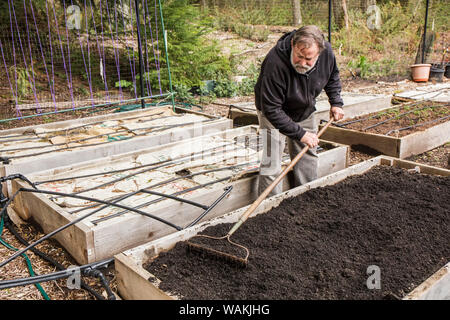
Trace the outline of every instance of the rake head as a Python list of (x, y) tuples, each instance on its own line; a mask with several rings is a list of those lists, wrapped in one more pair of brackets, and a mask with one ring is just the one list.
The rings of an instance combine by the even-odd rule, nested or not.
[(217, 250), (207, 246), (191, 241), (186, 241), (187, 247), (187, 252), (192, 253), (208, 258), (219, 261), (225, 262), (233, 266), (241, 268), (246, 268), (248, 264), (248, 260), (249, 252), (247, 248), (234, 242), (230, 241), (229, 237), (225, 237), (217, 238), (204, 235), (198, 235), (193, 238), (202, 237), (211, 239), (216, 240), (227, 240), (231, 245), (239, 247), (241, 249), (245, 250), (246, 253), (244, 257), (240, 257), (233, 254)]

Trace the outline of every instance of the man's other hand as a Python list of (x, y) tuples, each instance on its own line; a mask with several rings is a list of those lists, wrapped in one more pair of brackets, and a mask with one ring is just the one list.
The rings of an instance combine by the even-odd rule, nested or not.
[(300, 141), (305, 144), (307, 145), (311, 148), (316, 147), (319, 143), (319, 139), (317, 135), (313, 133), (307, 132), (306, 132), (303, 136)]
[(342, 108), (340, 107), (331, 107), (330, 112), (330, 119), (331, 117), (335, 120), (333, 121), (338, 121), (344, 118), (344, 112)]

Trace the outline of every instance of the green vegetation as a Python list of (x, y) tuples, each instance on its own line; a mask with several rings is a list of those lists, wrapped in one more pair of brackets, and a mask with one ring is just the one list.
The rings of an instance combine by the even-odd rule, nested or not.
[[(28, 95), (32, 93), (32, 89), (31, 80), (34, 75), (33, 74), (30, 68), (28, 69), (20, 67), (15, 67), (13, 66), (9, 68), (9, 72), (12, 78), (12, 85), (17, 87), (17, 100), (25, 99)], [(14, 79), (16, 79), (17, 83), (14, 82)]]
[[(187, 0), (165, 0), (163, 7), (165, 28), (168, 35), (168, 52), (170, 63), (172, 77), (174, 84), (178, 86), (182, 84), (189, 87), (199, 86), (203, 80), (210, 79), (216, 77), (224, 77), (231, 74), (230, 62), (226, 57), (222, 56), (218, 47), (217, 42), (208, 41), (204, 36), (213, 29), (210, 28), (211, 23), (208, 19), (202, 16), (199, 8), (193, 5)], [(161, 57), (161, 69), (159, 73), (163, 88), (168, 88), (168, 77), (167, 62), (163, 54)], [(158, 85), (158, 74), (157, 70), (153, 70), (150, 75), (150, 79), (155, 86)], [(159, 39), (163, 38), (162, 32)], [(155, 63), (154, 59), (151, 63)]]
[[(354, 77), (355, 70), (363, 78), (376, 78), (397, 75), (409, 75), (409, 66), (414, 63), (423, 30), (425, 1), (377, 1), (377, 5), (380, 9), (381, 17), (380, 29), (370, 29), (367, 24), (368, 14), (359, 8), (349, 9), (348, 13), (351, 24), (348, 30), (344, 26), (333, 32), (333, 47), (338, 48), (342, 56), (348, 57), (347, 67)], [(429, 28), (428, 33), (436, 37), (435, 41), (440, 41), (440, 36), (444, 36), (449, 27), (447, 22), (443, 21), (444, 13), (450, 11), (450, 2), (442, 0), (433, 1), (429, 16)], [(443, 55), (436, 52), (428, 60), (437, 60)], [(433, 33), (432, 27), (439, 33)]]

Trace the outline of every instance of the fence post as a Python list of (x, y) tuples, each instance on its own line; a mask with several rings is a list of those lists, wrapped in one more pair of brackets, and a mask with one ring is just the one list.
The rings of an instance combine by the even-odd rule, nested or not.
[(163, 37), (164, 37), (165, 53), (167, 64), (169, 80), (169, 88), (171, 96), (173, 110), (175, 111), (175, 102), (173, 89), (171, 73), (168, 52), (168, 46), (167, 35), (164, 24), (163, 13), (162, 7), (161, 0), (158, 0), (160, 13), (162, 29)]
[(425, 59), (426, 43), (426, 38), (427, 24), (428, 14), (429, 4), (429, 0), (426, 0), (426, 6), (425, 17), (424, 28), (423, 37), (422, 54), (422, 64), (425, 63)]
[(332, 14), (332, 0), (329, 0), (328, 9), (328, 40), (330, 43), (331, 45), (331, 32)]
[(140, 75), (140, 82), (141, 88), (140, 92), (141, 98), (141, 107), (145, 109), (145, 101), (143, 97), (145, 96), (144, 91), (144, 71), (143, 73), (144, 68), (142, 50), (141, 35), (140, 24), (140, 20), (139, 5), (138, 0), (135, 0), (135, 5), (137, 30), (138, 44), (139, 57), (140, 69), (139, 71)]

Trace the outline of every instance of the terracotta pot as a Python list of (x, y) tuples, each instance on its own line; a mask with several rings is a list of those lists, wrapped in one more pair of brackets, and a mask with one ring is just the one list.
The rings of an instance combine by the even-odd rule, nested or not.
[(431, 64), (414, 64), (416, 65), (411, 65), (411, 72), (413, 81), (418, 82), (424, 82), (428, 81), (431, 67)]

